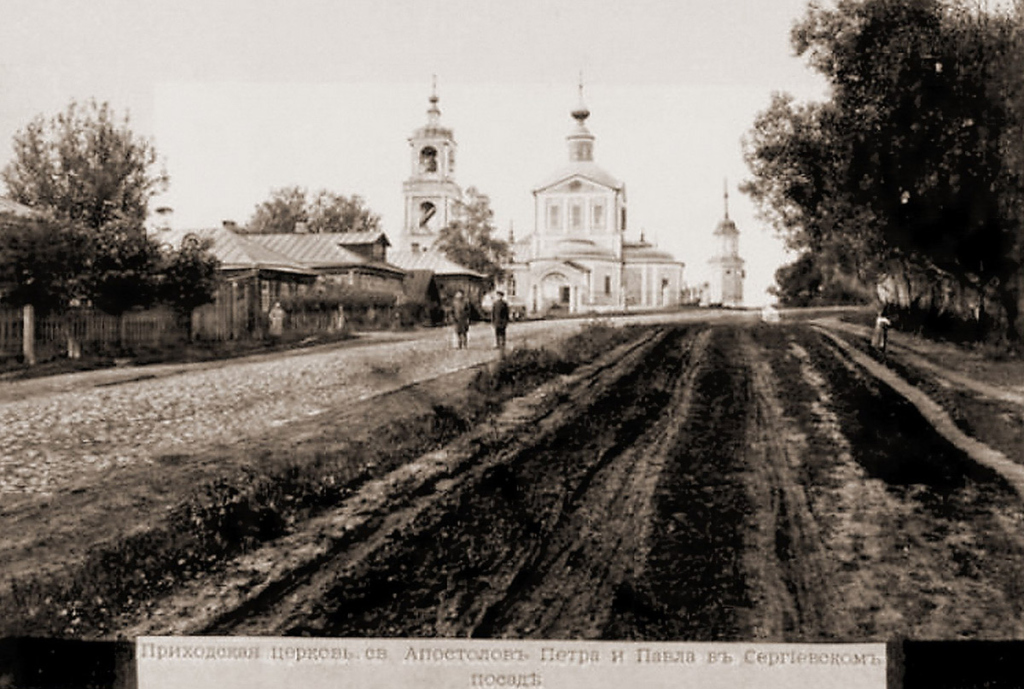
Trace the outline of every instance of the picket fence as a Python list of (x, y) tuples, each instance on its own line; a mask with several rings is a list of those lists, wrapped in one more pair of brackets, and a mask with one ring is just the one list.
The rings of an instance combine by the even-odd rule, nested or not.
[[(159, 349), (188, 337), (172, 311), (164, 309), (130, 312), (117, 316), (91, 309), (81, 309), (65, 313), (42, 316), (35, 319), (34, 345), (36, 357), (43, 360), (53, 358), (61, 354), (76, 355), (82, 352), (102, 353), (133, 352)], [(22, 354), (24, 326), (22, 309), (0, 309), (0, 355), (8, 358)]]

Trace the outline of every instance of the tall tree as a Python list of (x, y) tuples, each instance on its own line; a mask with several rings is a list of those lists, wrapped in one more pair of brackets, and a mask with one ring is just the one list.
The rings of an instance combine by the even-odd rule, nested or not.
[(366, 206), (364, 200), (358, 195), (346, 196), (322, 189), (311, 196), (304, 188), (293, 186), (272, 190), (270, 199), (259, 204), (247, 225), (246, 231), (253, 234), (286, 233), (294, 232), (299, 223), (303, 223), (309, 233), (333, 233), (374, 231), (380, 229), (380, 217)]
[(1021, 266), (1013, 251), (1020, 225), (1010, 201), (1020, 197), (1021, 177), (1007, 166), (1005, 133), (1013, 128), (1013, 116), (993, 74), (1010, 53), (1014, 23), (1006, 14), (969, 8), (955, 0), (839, 0), (830, 8), (812, 4), (805, 18), (793, 28), (793, 45), (831, 83), (831, 100), (802, 109), (778, 100), (756, 121), (745, 152), (755, 178), (747, 186), (765, 214), (798, 247), (812, 251), (826, 262), (853, 262), (861, 267), (893, 260), (939, 275), (948, 276), (976, 290), (1002, 289), (1004, 310), (1012, 317), (1017, 308), (1005, 289)]
[(92, 100), (83, 105), (72, 101), (64, 112), (48, 119), (40, 114), (13, 137), (14, 158), (0, 173), (11, 197), (31, 207), (49, 209), (58, 217), (98, 228), (113, 220), (129, 220), (142, 227), (147, 215), (148, 203), (152, 196), (166, 189), (168, 179), (166, 173), (157, 167), (157, 152), (149, 141), (139, 137), (130, 129), (128, 117), (118, 118), (107, 103), (99, 104)]
[(493, 213), (488, 196), (480, 192), (474, 187), (470, 187), (464, 191), (463, 199), (455, 206), (452, 222), (440, 230), (433, 246), (444, 252), (449, 259), (485, 275), (492, 286), (502, 275), (502, 265), (509, 257), (509, 247), (507, 242), (495, 236), (496, 229), (493, 223)]

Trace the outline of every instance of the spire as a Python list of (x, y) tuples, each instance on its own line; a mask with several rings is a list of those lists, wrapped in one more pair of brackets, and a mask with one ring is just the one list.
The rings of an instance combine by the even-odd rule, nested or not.
[(724, 219), (727, 220), (729, 219), (728, 204), (728, 196), (729, 198), (728, 189), (728, 182), (726, 177), (724, 183)]
[(437, 125), (439, 121), (440, 111), (437, 104), (438, 104), (439, 99), (437, 95), (437, 77), (436, 74), (432, 76), (432, 90), (430, 98), (429, 96), (430, 107), (428, 110), (428, 118), (431, 125)]

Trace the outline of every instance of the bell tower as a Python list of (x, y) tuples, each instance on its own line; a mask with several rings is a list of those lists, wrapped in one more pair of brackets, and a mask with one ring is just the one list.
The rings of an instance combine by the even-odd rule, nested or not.
[(454, 180), (457, 146), (451, 129), (441, 126), (435, 76), (430, 98), (426, 125), (416, 130), (408, 139), (410, 147), (410, 175), (403, 185), (405, 208), (403, 231), (396, 248), (405, 251), (425, 251), (431, 247), (439, 231), (449, 223), (452, 218), (455, 205), (461, 198), (461, 190)]
[(729, 218), (728, 205), (728, 185), (726, 181), (724, 195), (724, 217), (713, 233), (718, 246), (716, 255), (709, 260), (712, 268), (709, 301), (712, 305), (733, 306), (741, 306), (743, 302), (743, 281), (745, 277), (744, 260), (739, 256), (738, 249), (739, 232), (734, 222)]

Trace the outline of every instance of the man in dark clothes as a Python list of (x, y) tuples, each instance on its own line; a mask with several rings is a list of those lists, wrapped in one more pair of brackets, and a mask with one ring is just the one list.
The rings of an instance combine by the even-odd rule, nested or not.
[(451, 304), (452, 312), (452, 319), (454, 323), (457, 337), (457, 348), (462, 349), (468, 347), (468, 333), (470, 318), (470, 306), (462, 291), (458, 290), (455, 294)]
[(496, 342), (496, 348), (504, 350), (506, 343), (506, 331), (509, 321), (509, 308), (508, 304), (504, 299), (504, 293), (499, 290), (496, 294), (496, 298), (493, 303), (491, 316), (492, 324), (495, 330)]

